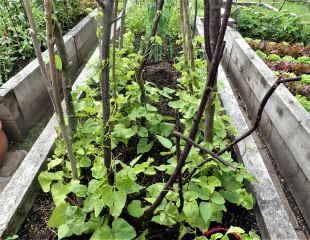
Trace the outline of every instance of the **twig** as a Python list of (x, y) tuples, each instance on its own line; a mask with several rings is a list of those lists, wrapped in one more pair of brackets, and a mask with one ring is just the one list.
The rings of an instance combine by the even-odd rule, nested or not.
[(30, 28), (29, 30), (34, 48), (39, 64), (41, 73), (43, 77), (43, 81), (45, 86), (47, 90), (52, 103), (55, 109), (55, 102), (52, 89), (52, 85), (48, 76), (46, 66), (43, 60), (42, 54), (41, 51), (41, 46), (40, 42), (37, 37), (37, 31), (35, 22), (33, 18), (32, 9), (31, 11), (30, 1), (26, 0), (23, 0), (22, 3), (23, 3), (23, 7), (25, 11), (29, 24)]
[(228, 167), (232, 168), (232, 170), (237, 171), (237, 168), (219, 156), (215, 153), (208, 149), (204, 147), (203, 147), (195, 142), (191, 139), (183, 135), (178, 131), (174, 131), (173, 134), (175, 136), (177, 136), (188, 142), (193, 145), (193, 146), (198, 148), (203, 152), (211, 156), (217, 161)]
[[(268, 101), (274, 92), (280, 84), (289, 82), (298, 81), (302, 78), (300, 77), (293, 77), (295, 78), (279, 79), (277, 80), (268, 91), (265, 95), (261, 103), (257, 114), (255, 123), (254, 123), (253, 127), (239, 137), (234, 140), (233, 142), (223, 149), (214, 154), (218, 156), (222, 155), (225, 152), (229, 150), (235, 145), (253, 133), (258, 127), (261, 120), (263, 111)], [(198, 169), (208, 162), (208, 160), (206, 160), (201, 163), (194, 169), (192, 171), (187, 177), (185, 182), (186, 182), (194, 175), (197, 170)]]
[(57, 20), (55, 22), (54, 20), (55, 26), (55, 30), (54, 28), (56, 46), (62, 61), (62, 70), (63, 74), (62, 78), (62, 88), (66, 107), (66, 111), (68, 118), (68, 122), (70, 133), (69, 131), (70, 138), (74, 139), (73, 138), (73, 135), (76, 129), (76, 120), (73, 103), (71, 92), (72, 88), (72, 82), (73, 82), (70, 76), (69, 67), (69, 62), (62, 33), (62, 31), (60, 25)]
[[(178, 209), (178, 210), (180, 214), (183, 210), (184, 204), (183, 185), (182, 172), (182, 168), (179, 173), (178, 180), (179, 178), (179, 184), (178, 182), (179, 188), (179, 193), (180, 205)], [(180, 140), (181, 140), (180, 136), (175, 135), (176, 137), (176, 150), (177, 162), (181, 161), (180, 160), (181, 152)], [(178, 111), (176, 111), (176, 131), (180, 132), (179, 131), (181, 130), (180, 119), (180, 115)]]
[(65, 122), (63, 109), (61, 103), (60, 91), (59, 80), (57, 76), (56, 66), (55, 59), (55, 52), (54, 48), (55, 40), (53, 25), (53, 4), (52, 0), (44, 0), (45, 17), (46, 25), (46, 36), (49, 58), (49, 73), (50, 79), (53, 85), (53, 94), (55, 102), (55, 111), (59, 121), (59, 125), (62, 133), (65, 145), (68, 153), (68, 157), (70, 161), (71, 165), (72, 174), (74, 179), (77, 179), (77, 174), (76, 161), (74, 157), (72, 143), (69, 136), (68, 129)]
[(223, 149), (217, 152), (217, 155), (221, 155), (222, 154), (226, 151), (230, 149), (235, 145), (253, 133), (258, 127), (261, 120), (264, 109), (268, 101), (274, 92), (280, 84), (289, 82), (298, 81), (302, 78), (300, 76), (298, 77), (282, 79), (281, 78), (276, 81), (267, 92), (264, 97), (260, 105), (257, 113), (255, 122), (251, 129), (239, 137), (234, 140), (233, 142)]

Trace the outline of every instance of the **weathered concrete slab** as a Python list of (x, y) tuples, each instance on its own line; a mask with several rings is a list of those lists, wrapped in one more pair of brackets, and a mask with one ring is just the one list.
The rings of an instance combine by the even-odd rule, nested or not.
[(3, 163), (0, 167), (0, 177), (8, 177), (12, 176), (20, 164), (27, 154), (27, 151), (22, 150), (18, 150), (13, 152), (8, 152), (5, 156)]
[[(291, 191), (309, 226), (310, 224), (310, 140), (310, 115), (298, 102), (285, 86), (280, 86), (270, 99), (265, 109), (260, 129), (264, 140), (272, 156), (275, 160)], [(253, 119), (257, 111), (259, 104), (266, 92), (276, 80), (277, 78), (264, 62), (260, 59), (236, 30), (229, 28), (225, 37), (228, 47), (224, 52), (223, 65), (225, 69), (232, 77), (231, 81), (233, 86), (237, 88), (246, 104), (249, 117)]]
[(3, 190), (9, 181), (11, 179), (8, 177), (0, 177), (0, 192)]

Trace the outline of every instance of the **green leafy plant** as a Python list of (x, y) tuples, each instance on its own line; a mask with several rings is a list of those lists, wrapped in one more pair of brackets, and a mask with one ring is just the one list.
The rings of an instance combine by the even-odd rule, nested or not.
[[(29, 29), (22, 5), (21, 6), (21, 1), (15, 0), (8, 1), (0, 1), (0, 44), (1, 48), (0, 61), (0, 86), (4, 83), (15, 73), (27, 64), (31, 59), (35, 57), (35, 54), (32, 46), (31, 39), (28, 29)], [(57, 19), (61, 19), (62, 28), (66, 31), (73, 27), (81, 17), (86, 14), (80, 5), (80, 2), (76, 0), (62, 0), (60, 1), (55, 1), (55, 6)], [(44, 17), (42, 1), (38, 0), (32, 0), (32, 9), (35, 21), (38, 28), (38, 37), (44, 48), (46, 47), (44, 34), (45, 30)]]
[[(243, 165), (233, 160), (230, 150), (221, 155), (223, 160), (219, 161), (214, 155), (205, 154), (200, 148), (192, 147), (180, 175), (181, 185), (176, 181), (165, 191), (166, 195), (149, 217), (145, 217), (145, 213), (154, 203), (164, 188), (167, 181), (174, 174), (178, 161), (179, 148), (183, 148), (188, 143), (180, 139), (179, 143), (172, 134), (178, 124), (174, 116), (175, 111), (180, 113), (179, 120), (183, 133), (190, 131), (200, 100), (205, 81), (206, 61), (198, 57), (202, 53), (198, 50), (201, 39), (195, 39), (195, 61), (196, 67), (192, 74), (200, 80), (195, 87), (189, 91), (188, 83), (192, 78), (185, 67), (183, 55), (179, 56), (175, 61), (175, 67), (179, 75), (175, 88), (157, 87), (154, 83), (146, 82), (144, 87), (147, 98), (146, 104), (141, 104), (141, 89), (135, 78), (143, 58), (139, 53), (134, 43), (138, 35), (130, 28), (124, 36), (124, 48), (115, 50), (116, 63), (115, 80), (111, 85), (111, 99), (110, 103), (111, 114), (108, 121), (109, 131), (103, 131), (106, 123), (102, 122), (104, 111), (100, 97), (100, 78), (102, 63), (93, 64), (93, 75), (89, 77), (88, 85), (80, 88), (73, 95), (77, 121), (77, 125), (73, 148), (77, 163), (77, 179), (72, 178), (72, 171), (62, 137), (57, 139), (54, 151), (47, 164), (47, 169), (40, 174), (38, 179), (43, 191), (51, 194), (55, 207), (48, 221), (48, 226), (57, 230), (59, 240), (74, 236), (82, 236), (92, 240), (103, 239), (146, 239), (155, 232), (152, 226), (173, 231), (181, 239), (188, 234), (194, 238), (209, 228), (210, 224), (216, 222), (221, 223), (228, 204), (233, 204), (249, 210), (255, 206), (255, 199), (245, 186), (246, 182), (255, 181), (252, 175), (246, 171)], [(215, 100), (215, 134), (213, 143), (205, 143), (203, 136), (204, 126), (198, 126), (197, 143), (214, 151), (221, 149), (227, 145), (234, 130), (230, 125), (230, 120), (225, 114), (218, 98)], [(111, 139), (112, 157), (111, 168), (106, 168), (103, 162), (104, 141), (107, 137)], [(161, 108), (164, 102), (166, 106), (171, 114), (164, 113)], [(110, 169), (114, 170), (112, 184), (109, 178)], [(162, 39), (157, 36), (152, 41), (162, 44)]]
[(262, 39), (276, 41), (284, 41), (292, 43), (297, 42), (304, 42), (305, 44), (309, 43), (310, 36), (309, 25), (302, 23), (301, 19), (297, 16), (291, 14), (287, 12), (277, 12), (269, 10), (259, 7), (239, 7), (234, 11), (232, 15), (235, 19), (237, 23), (238, 29), (245, 37), (257, 38)]
[[(170, 117), (160, 114), (157, 108), (151, 104), (164, 98), (170, 101), (169, 106), (183, 114), (181, 121), (186, 130), (191, 125), (191, 121), (198, 103), (201, 90), (197, 87), (194, 94), (190, 93), (186, 89), (177, 91), (167, 88), (159, 89), (151, 83), (146, 83), (146, 89), (150, 102), (145, 106), (141, 106), (139, 86), (133, 79), (133, 70), (137, 67), (140, 57), (132, 47), (133, 34), (128, 32), (125, 36), (125, 45), (129, 48), (117, 50), (117, 79), (123, 79), (117, 83), (118, 95), (113, 101), (112, 108), (118, 108), (112, 112), (111, 122), (113, 127), (111, 136), (114, 152), (122, 145), (129, 147), (129, 142), (136, 141), (133, 152), (133, 156), (129, 162), (124, 162), (116, 156), (114, 160), (116, 172), (114, 187), (107, 183), (106, 171), (102, 163), (102, 152), (97, 150), (101, 145), (102, 133), (100, 123), (101, 114), (99, 102), (94, 99), (99, 93), (97, 88), (83, 87), (78, 90), (84, 92), (83, 97), (76, 101), (76, 113), (80, 118), (74, 146), (77, 158), (80, 180), (71, 180), (70, 165), (62, 159), (66, 158), (62, 140), (58, 138), (54, 154), (47, 165), (48, 169), (40, 174), (39, 181), (44, 191), (51, 193), (56, 206), (49, 220), (49, 226), (58, 229), (58, 238), (62, 239), (73, 235), (90, 234), (92, 239), (104, 239), (108, 236), (113, 239), (124, 237), (131, 239), (140, 234), (148, 234), (138, 231), (132, 226), (123, 213), (127, 212), (132, 218), (139, 219), (148, 205), (152, 203), (163, 186), (162, 180), (148, 183), (141, 182), (141, 178), (152, 178), (159, 175), (171, 175), (176, 164), (175, 143), (169, 136), (174, 127)], [(188, 183), (184, 184), (184, 209), (181, 213), (177, 210), (180, 204), (177, 184), (175, 184), (157, 210), (152, 219), (154, 223), (168, 227), (172, 227), (179, 223), (185, 224), (186, 232), (193, 232), (193, 229), (208, 229), (210, 222), (221, 222), (228, 202), (250, 209), (254, 206), (254, 198), (245, 188), (244, 181), (254, 181), (253, 177), (239, 164), (234, 162), (230, 154), (226, 152), (224, 156), (225, 160), (236, 166), (239, 170), (233, 174), (229, 168), (211, 159), (208, 164), (204, 165)], [(218, 100), (216, 106), (216, 133), (215, 140), (211, 148), (216, 148), (224, 146), (231, 128), (228, 126), (229, 120), (224, 114)], [(201, 162), (205, 160), (205, 156), (200, 153), (198, 149), (193, 148), (189, 156), (190, 161), (186, 165), (184, 171), (191, 171)], [(186, 72), (182, 67), (182, 57), (179, 63), (175, 64), (181, 75), (179, 83), (181, 87), (186, 80)], [(197, 70), (195, 74), (203, 79), (205, 64), (203, 60), (197, 59)], [(155, 146), (161, 150), (160, 158), (152, 154)], [(90, 80), (90, 85), (96, 85), (98, 79), (95, 74)], [(81, 174), (86, 171), (91, 175), (88, 180)], [(138, 195), (143, 191), (146, 195)], [(109, 216), (114, 219), (111, 223)], [(135, 194), (138, 198), (131, 198)], [(175, 95), (177, 99), (173, 100)]]

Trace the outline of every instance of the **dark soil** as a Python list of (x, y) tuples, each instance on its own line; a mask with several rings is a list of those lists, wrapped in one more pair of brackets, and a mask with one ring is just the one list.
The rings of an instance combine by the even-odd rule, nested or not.
[(156, 63), (148, 65), (144, 68), (143, 77), (145, 79), (150, 82), (154, 83), (158, 88), (168, 87), (174, 89), (176, 88), (176, 83), (178, 75), (177, 71), (173, 68), (172, 64), (168, 62), (158, 62), (160, 63)]
[[(167, 87), (172, 89), (176, 89), (177, 87), (177, 82), (178, 74), (171, 62), (158, 62), (160, 63), (155, 63), (147, 65), (143, 70), (143, 79), (146, 81), (154, 83), (157, 87), (163, 89), (161, 88)], [(155, 103), (151, 103), (156, 106), (161, 114), (169, 116), (175, 116), (175, 111), (168, 106), (168, 104), (170, 100), (168, 99), (162, 98), (159, 102)]]
[(47, 222), (49, 217), (54, 207), (53, 202), (49, 194), (43, 193), (41, 192), (37, 197), (32, 208), (21, 229), (18, 233), (19, 240), (51, 240), (57, 239), (57, 233), (49, 228), (48, 229)]
[[(19, 240), (52, 240), (57, 239), (57, 233), (53, 230), (48, 228), (47, 222), (53, 208), (53, 202), (49, 194), (40, 193), (36, 199), (34, 204), (18, 235), (20, 236)], [(222, 226), (228, 228), (233, 225), (241, 227), (247, 231), (254, 230), (259, 232), (255, 217), (254, 211), (248, 211), (244, 208), (238, 207), (232, 204), (227, 204), (227, 211), (224, 215), (222, 224), (213, 224), (212, 227), (221, 225)], [(159, 88), (164, 87), (176, 88), (177, 72), (173, 68), (171, 63), (165, 62), (159, 62), (161, 63), (152, 64), (145, 67), (143, 77), (149, 81), (155, 83)], [(166, 239), (178, 239), (178, 226), (176, 226), (169, 228), (154, 223), (150, 223), (146, 226), (150, 231), (147, 239), (157, 240)], [(112, 153), (118, 156), (118, 158), (128, 163), (136, 154), (137, 139), (132, 138), (128, 144), (129, 146), (121, 145)], [(159, 165), (166, 163), (169, 157), (164, 157), (160, 155), (160, 152), (164, 151), (163, 147), (154, 138), (154, 145), (151, 151), (145, 154), (140, 160), (140, 162), (147, 160), (149, 157), (153, 157), (155, 161), (154, 164)], [(138, 177), (138, 183), (145, 186), (158, 182), (165, 182), (168, 180), (168, 176), (164, 174), (158, 174), (154, 176), (147, 176), (142, 173)], [(136, 220), (124, 212), (121, 217), (125, 218), (129, 223), (136, 227), (138, 232), (142, 226), (135, 224)], [(159, 105), (162, 110), (169, 114), (174, 114), (172, 110), (167, 107), (167, 101), (163, 100)], [(138, 194), (128, 196), (129, 200), (136, 199), (141, 199), (145, 196), (145, 192), (142, 191)], [(84, 236), (68, 238), (71, 240), (87, 240), (91, 237), (84, 234)], [(193, 239), (193, 236), (189, 235), (184, 237), (184, 240)]]

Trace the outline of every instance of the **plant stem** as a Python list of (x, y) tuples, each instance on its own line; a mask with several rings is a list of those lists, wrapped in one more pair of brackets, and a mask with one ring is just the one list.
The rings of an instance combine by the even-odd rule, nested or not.
[(102, 101), (103, 123), (104, 128), (103, 133), (103, 141), (104, 163), (107, 170), (108, 181), (111, 186), (114, 182), (114, 173), (113, 169), (111, 165), (112, 156), (111, 149), (111, 140), (110, 136), (111, 132), (110, 125), (110, 96), (109, 67), (110, 43), (112, 23), (112, 17), (114, 1), (112, 0), (97, 0), (102, 9), (103, 15), (103, 32), (101, 42), (101, 47), (100, 56), (101, 64), (103, 64), (100, 76), (101, 89)]
[(55, 110), (55, 102), (53, 94), (52, 85), (48, 76), (46, 66), (43, 60), (42, 54), (41, 51), (41, 46), (40, 42), (37, 37), (37, 30), (35, 22), (33, 18), (32, 9), (31, 11), (30, 1), (24, 0), (22, 1), (23, 5), (29, 24), (30, 28), (29, 30), (37, 59), (38, 59), (39, 64), (41, 73), (43, 77), (42, 79), (44, 84), (46, 88)]
[[(183, 210), (184, 204), (184, 200), (183, 189), (182, 168), (179, 173), (178, 180), (180, 181), (178, 182), (179, 188), (179, 193), (180, 205), (178, 209), (178, 210), (180, 214)], [(180, 140), (181, 142), (181, 137), (177, 135), (175, 135), (176, 137), (176, 150), (177, 162), (181, 161), (180, 160), (181, 152)], [(176, 131), (178, 131), (178, 133), (181, 129), (180, 119), (180, 115), (178, 111), (176, 113)]]
[[(116, 73), (116, 49), (117, 31), (117, 19), (113, 24), (113, 32), (112, 49), (112, 80), (114, 88), (113, 91), (114, 98), (116, 99), (117, 93)], [(113, 18), (116, 19), (118, 14), (118, 0), (115, 0), (114, 5), (114, 11)]]
[(195, 0), (195, 5), (194, 14), (194, 18), (192, 30), (193, 30), (192, 38), (194, 38), (196, 34), (196, 26), (197, 22), (198, 8), (198, 0)]
[(126, 27), (125, 28), (126, 21), (125, 23), (125, 18), (127, 10), (127, 4), (128, 0), (124, 0), (123, 5), (123, 14), (121, 20), (120, 38), (119, 45), (120, 48), (123, 48), (123, 41), (125, 40), (123, 40)]
[(55, 61), (55, 56), (54, 45), (55, 41), (52, 16), (53, 10), (53, 0), (44, 0), (45, 17), (46, 25), (46, 37), (48, 50), (49, 60), (49, 73), (50, 77), (53, 87), (53, 92), (55, 103), (55, 111), (59, 121), (59, 125), (63, 136), (65, 145), (68, 153), (68, 157), (70, 161), (71, 165), (73, 178), (77, 180), (77, 172), (76, 161), (74, 157), (72, 145), (72, 141), (70, 139), (68, 132), (68, 128), (66, 127), (63, 110), (61, 105), (61, 101), (59, 81), (57, 74), (56, 66)]
[[(208, 43), (210, 44), (209, 48), (211, 51), (211, 55), (215, 52), (216, 43), (221, 25), (221, 12), (222, 0), (216, 0), (214, 1), (210, 1), (209, 6), (210, 6), (209, 10), (210, 10), (208, 15), (210, 16), (209, 26), (209, 35), (210, 39)], [(214, 91), (210, 100), (207, 105), (206, 110), (205, 132), (205, 139), (208, 143), (213, 141), (214, 131), (214, 124), (215, 106), (215, 102), (217, 89), (216, 84), (217, 86), (217, 81), (215, 81), (214, 86), (211, 87), (215, 90)]]
[(70, 76), (69, 67), (69, 62), (62, 33), (61, 27), (57, 21), (54, 22), (55, 26), (55, 30), (54, 28), (56, 46), (62, 61), (62, 70), (63, 74), (62, 79), (62, 87), (66, 109), (66, 113), (68, 118), (69, 134), (70, 138), (73, 139), (73, 133), (75, 132), (76, 128), (76, 119), (74, 109), (73, 102), (71, 94), (72, 88), (72, 84), (73, 82)]
[(150, 35), (148, 36), (146, 41), (147, 43), (146, 47), (142, 49), (141, 54), (142, 52), (143, 58), (142, 62), (137, 72), (136, 76), (140, 88), (141, 94), (141, 101), (144, 105), (146, 102), (146, 98), (144, 84), (143, 73), (143, 69), (146, 63), (149, 56), (150, 50), (152, 43), (151, 38), (155, 36), (157, 32), (161, 15), (163, 8), (164, 4), (164, 0), (159, 0), (158, 6), (156, 12), (153, 22), (152, 29)]

